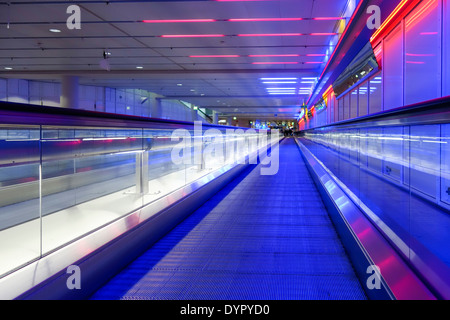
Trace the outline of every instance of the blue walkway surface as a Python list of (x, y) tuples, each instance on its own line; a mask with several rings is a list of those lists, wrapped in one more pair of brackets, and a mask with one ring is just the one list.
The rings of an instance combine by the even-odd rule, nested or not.
[(285, 139), (280, 146), (280, 168), (278, 174), (271, 176), (262, 176), (258, 166), (240, 176), (223, 189), (92, 296), (92, 299), (109, 299), (228, 300), (295, 300), (318, 299), (367, 299), (357, 278), (301, 156), (293, 139)]

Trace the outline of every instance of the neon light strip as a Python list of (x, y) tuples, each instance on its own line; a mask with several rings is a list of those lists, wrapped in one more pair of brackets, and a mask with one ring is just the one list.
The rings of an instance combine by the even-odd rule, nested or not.
[(297, 33), (276, 33), (272, 34), (266, 33), (268, 34), (237, 34), (237, 36), (244, 37), (255, 37), (272, 36), (301, 36), (305, 34)]
[(411, 25), (415, 25), (417, 23), (415, 22), (419, 17), (423, 17), (425, 12), (427, 12), (430, 7), (433, 6), (432, 8), (436, 7), (437, 5), (437, 1), (433, 0), (431, 0), (419, 10), (417, 12), (416, 11), (412, 17), (411, 16), (407, 22), (406, 20), (405, 26), (407, 30), (411, 28), (410, 27)]
[(298, 80), (298, 78), (260, 78), (260, 80), (269, 80), (267, 81), (274, 80)]
[(220, 19), (150, 19), (140, 21), (143, 23), (195, 23), (218, 22), (273, 22), (294, 21), (313, 21), (311, 20), (320, 21), (332, 21), (343, 20), (346, 18), (340, 17), (317, 17), (313, 18), (291, 17), (286, 18), (242, 18)]
[[(239, 57), (289, 57), (299, 57), (302, 55), (296, 54), (264, 54), (260, 55), (191, 55), (188, 57), (193, 58), (227, 58), (234, 57), (232, 58)], [(313, 57), (317, 57), (326, 56), (321, 54), (314, 55), (316, 54), (313, 54), (309, 55), (305, 55), (308, 56)], [(310, 62), (313, 63), (323, 63), (321, 62)]]
[(338, 33), (312, 33), (308, 35), (315, 36), (327, 36), (334, 35), (338, 35)]
[[(349, 27), (354, 19), (361, 6), (364, 1), (360, 1), (357, 7), (354, 11), (352, 16), (346, 26), (344, 31), (340, 37), (337, 44), (336, 45), (332, 54), (328, 60), (319, 78), (321, 80), (327, 68), (332, 60), (338, 49), (341, 42), (344, 37), (344, 36), (348, 31)], [(307, 103), (308, 105), (312, 97), (312, 95), (311, 95), (308, 100)]]
[(296, 81), (264, 81), (263, 84), (295, 84), (298, 82)]
[(295, 33), (266, 33), (262, 34), (239, 34), (235, 35), (213, 34), (182, 34), (164, 35), (156, 36), (154, 37), (171, 38), (193, 38), (200, 37), (223, 37), (227, 36), (250, 37), (264, 37), (287, 36), (322, 36), (339, 35), (339, 33), (313, 33), (309, 34)]
[(296, 90), (296, 88), (265, 88), (268, 90)]

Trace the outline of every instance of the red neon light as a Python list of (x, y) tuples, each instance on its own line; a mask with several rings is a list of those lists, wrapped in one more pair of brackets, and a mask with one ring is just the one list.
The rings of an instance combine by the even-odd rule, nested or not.
[(225, 35), (221, 34), (193, 34), (191, 35), (162, 35), (159, 37), (166, 38), (187, 38), (204, 37), (225, 37)]
[(168, 20), (144, 20), (141, 22), (146, 23), (187, 23), (206, 22), (214, 22), (218, 20), (212, 19), (170, 19)]
[(406, 63), (411, 64), (425, 64), (425, 62), (419, 61), (406, 61)]
[(439, 33), (437, 32), (421, 32), (420, 35), (436, 35)]
[(273, 34), (239, 34), (236, 36), (247, 37), (251, 37), (256, 36), (254, 37), (272, 36), (301, 36), (304, 34), (298, 33), (275, 33)]
[(334, 35), (338, 35), (338, 33), (312, 33), (308, 35), (315, 36), (325, 36)]
[(297, 57), (301, 55), (296, 54), (267, 54), (265, 55), (248, 55), (248, 57)]
[(307, 61), (309, 62), (305, 62), (305, 64), (321, 64), (325, 62), (317, 62)]
[(306, 56), (314, 57), (325, 56), (327, 55), (323, 54), (306, 54)]
[(341, 17), (314, 17), (316, 18), (312, 18), (312, 20), (342, 20), (346, 18)]
[(298, 62), (253, 62), (251, 63), (256, 65), (259, 64), (263, 65), (264, 63), (265, 65), (272, 64), (298, 64)]
[(241, 57), (238, 55), (191, 55), (188, 57), (193, 58), (230, 58)]

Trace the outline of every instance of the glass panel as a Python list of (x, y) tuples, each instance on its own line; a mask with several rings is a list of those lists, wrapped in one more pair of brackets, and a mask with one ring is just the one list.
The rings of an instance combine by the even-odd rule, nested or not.
[(403, 146), (403, 127), (390, 127), (384, 129), (383, 136), (381, 140), (383, 147), (383, 173), (385, 176), (400, 182), (402, 175)]
[(450, 124), (437, 125), (380, 127), (373, 128), (365, 127), (350, 130), (334, 129), (309, 132), (300, 141), (359, 199), (353, 199), (364, 208), (370, 218), (398, 250), (425, 278), (442, 291), (449, 287), (450, 253), (447, 246), (450, 241), (450, 217), (448, 213), (450, 206), (450, 139)]
[(382, 172), (382, 144), (378, 142), (380, 141), (379, 138), (382, 133), (382, 128), (367, 128), (367, 160), (368, 168), (378, 173)]
[(368, 111), (368, 89), (367, 91), (368, 86), (368, 82), (366, 82), (359, 87), (358, 98), (358, 114), (359, 116), (363, 116), (367, 115)]
[(335, 101), (334, 94), (331, 94), (329, 97), (328, 102), (327, 111), (329, 114), (329, 115), (328, 119), (327, 124), (330, 124), (334, 122), (334, 105)]
[(384, 48), (383, 76), (385, 84), (384, 87), (384, 110), (387, 110), (399, 107), (403, 105), (403, 49), (402, 24), (400, 24), (385, 38), (383, 50)]
[(450, 95), (450, 1), (443, 1), (444, 5), (444, 9), (443, 22), (444, 23), (443, 46), (444, 46), (443, 51), (444, 55), (443, 60), (443, 81), (444, 79), (443, 88), (443, 96)]
[[(186, 184), (187, 176), (191, 177), (197, 173), (194, 169), (195, 166), (192, 161), (194, 148), (191, 141), (193, 138), (193, 133), (186, 129), (177, 130), (173, 132), (169, 130), (158, 130), (144, 129), (144, 140), (149, 146), (142, 155), (143, 173), (143, 177), (148, 177), (142, 180), (143, 186), (144, 205), (150, 203), (170, 193)], [(171, 153), (176, 148), (177, 152)]]
[(350, 115), (350, 101), (351, 103), (350, 96), (351, 96), (350, 93), (348, 93), (344, 96), (343, 100), (344, 104), (343, 108), (344, 110), (344, 120), (345, 120), (349, 119)]
[(39, 186), (40, 153), (39, 144), (40, 132), (39, 127), (11, 126), (0, 126), (0, 255), (0, 276), (5, 274), (40, 256), (41, 251), (40, 244), (40, 225)]
[(408, 15), (405, 20), (405, 49), (406, 55), (405, 60), (405, 103), (406, 105), (428, 100), (440, 97), (441, 93), (441, 27), (440, 8), (438, 0), (425, 0)]
[(379, 75), (376, 75), (370, 79), (369, 84), (368, 95), (369, 93), (369, 114), (379, 113), (382, 109), (382, 80), (381, 73), (377, 74)]
[(450, 124), (446, 124), (441, 126), (441, 152), (442, 156), (441, 163), (441, 201), (450, 206)]
[(137, 178), (136, 165), (142, 155), (142, 130), (87, 129), (77, 128), (70, 129), (62, 128), (43, 127), (42, 157), (42, 244), (44, 253), (52, 250), (116, 219), (142, 206), (142, 199), (136, 184)]

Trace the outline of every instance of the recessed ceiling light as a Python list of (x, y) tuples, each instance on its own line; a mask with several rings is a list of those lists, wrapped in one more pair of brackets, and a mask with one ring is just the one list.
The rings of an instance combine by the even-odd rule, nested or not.
[(191, 92), (195, 92), (195, 89), (190, 89)]
[(182, 84), (180, 83), (178, 83), (177, 86), (182, 86)]
[(143, 69), (143, 67), (141, 66), (136, 66), (136, 69)]
[(5, 70), (13, 70), (13, 68), (11, 67), (4, 67)]
[(49, 29), (50, 32), (56, 33), (60, 33), (62, 31), (58, 29)]
[(278, 80), (297, 80), (297, 78), (260, 78), (261, 80), (265, 80), (269, 81), (273, 80), (277, 81)]

